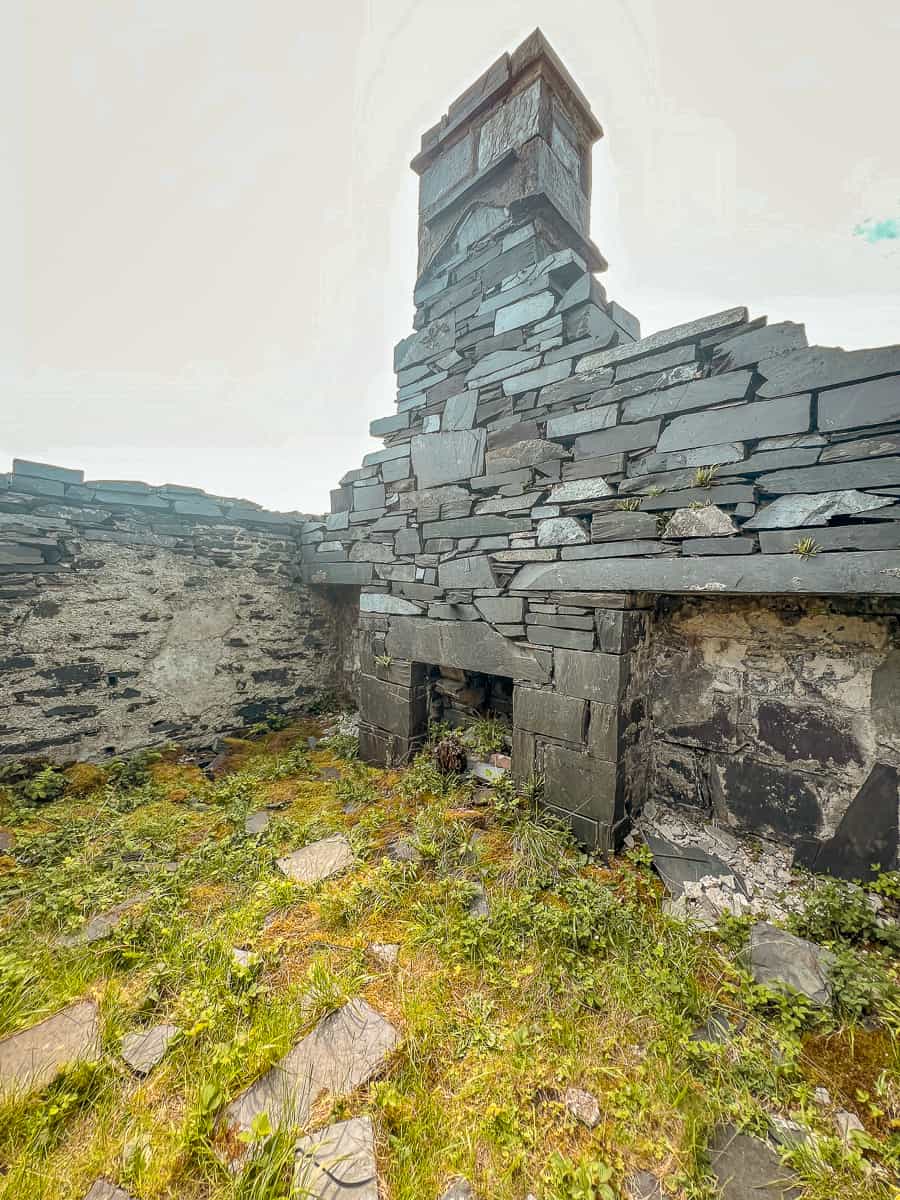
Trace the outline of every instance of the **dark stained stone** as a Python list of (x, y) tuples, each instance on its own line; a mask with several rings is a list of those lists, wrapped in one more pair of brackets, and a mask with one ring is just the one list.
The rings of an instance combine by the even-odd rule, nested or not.
[(759, 741), (787, 762), (831, 763), (842, 768), (853, 764), (861, 766), (863, 762), (863, 752), (853, 732), (831, 718), (827, 710), (797, 705), (787, 705), (773, 699), (759, 703), (756, 716)]
[(733, 869), (715, 855), (709, 854), (699, 847), (691, 845), (686, 846), (678, 845), (661, 834), (645, 830), (644, 836), (653, 856), (653, 864), (663, 881), (669, 894), (676, 899), (685, 894), (685, 883), (698, 881), (708, 875), (719, 878), (732, 877), (743, 892), (743, 883)]
[(617, 793), (617, 764), (593, 758), (556, 744), (547, 743), (544, 754), (545, 798), (550, 806), (569, 817), (576, 815), (593, 823), (594, 843), (601, 848), (610, 848), (612, 841), (613, 827), (621, 814), (618, 810)]
[(618, 654), (598, 653), (587, 653), (577, 650), (559, 648), (554, 651), (556, 688), (562, 695), (609, 703), (617, 703), (624, 692), (628, 679), (629, 664), (627, 656)]
[(840, 462), (854, 461), (866, 458), (900, 454), (900, 432), (887, 432), (866, 437), (856, 438), (832, 444), (822, 450), (819, 460), (821, 464)]
[(514, 725), (527, 730), (565, 741), (578, 742), (583, 740), (585, 724), (586, 704), (584, 700), (532, 688), (516, 687), (513, 694), (514, 714)]
[(711, 774), (711, 786), (717, 811), (730, 816), (734, 823), (757, 834), (770, 834), (793, 843), (818, 835), (822, 817), (813, 777), (785, 767), (762, 761), (746, 753), (727, 757), (715, 756)]
[[(847, 352), (840, 349), (813, 346), (808, 349), (784, 354), (760, 364), (759, 369), (765, 380), (758, 390), (760, 397), (787, 396), (812, 389), (831, 388), (842, 384), (900, 372), (900, 346), (886, 347)], [(882, 417), (878, 418), (879, 422), (889, 418)]]
[(814, 943), (798, 937), (782, 929), (765, 922), (759, 922), (750, 930), (749, 967), (755, 983), (776, 989), (791, 988), (821, 1006), (828, 1004), (832, 995), (831, 974), (835, 959), (832, 953)]
[(813, 871), (852, 880), (856, 879), (867, 880), (874, 878), (880, 870), (888, 871), (897, 869), (900, 832), (898, 825), (898, 771), (896, 767), (876, 762), (863, 785), (848, 807), (833, 836), (823, 841), (809, 840), (799, 846), (794, 860), (795, 864)]
[(759, 476), (756, 483), (762, 491), (776, 495), (784, 493), (808, 493), (900, 485), (900, 455), (854, 462), (834, 463), (779, 471)]
[(802, 1194), (795, 1173), (782, 1164), (777, 1154), (766, 1142), (738, 1132), (733, 1126), (725, 1125), (715, 1132), (709, 1147), (710, 1166), (721, 1200), (799, 1200)]
[(714, 409), (676, 417), (667, 424), (658, 440), (657, 448), (660, 453), (698, 446), (806, 432), (810, 427), (811, 413), (811, 401), (808, 394), (774, 402), (760, 401)]
[(426, 700), (424, 690), (387, 683), (374, 676), (363, 674), (359, 678), (360, 708), (363, 719), (379, 728), (403, 737), (415, 736), (424, 721)]

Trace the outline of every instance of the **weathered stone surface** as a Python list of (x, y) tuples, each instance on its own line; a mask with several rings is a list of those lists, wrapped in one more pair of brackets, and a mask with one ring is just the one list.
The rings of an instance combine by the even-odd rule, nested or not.
[(439, 664), (529, 681), (546, 682), (550, 674), (543, 657), (508, 640), (486, 623), (464, 624), (403, 617), (391, 619), (386, 641), (387, 654), (420, 662)]
[(383, 484), (371, 484), (367, 485), (357, 485), (352, 488), (352, 509), (357, 510), (366, 510), (383, 507), (385, 503), (385, 489)]
[(889, 497), (877, 496), (854, 490), (839, 491), (824, 491), (812, 494), (795, 494), (779, 497), (764, 507), (752, 518), (745, 523), (743, 528), (756, 530), (771, 529), (790, 529), (806, 526), (825, 525), (835, 517), (867, 512), (888, 506), (892, 502)]
[[(550, 742), (546, 747), (544, 758), (545, 794), (547, 803), (562, 813), (579, 816), (593, 825), (592, 844), (608, 848), (611, 843), (611, 829), (617, 818), (616, 792), (617, 788), (617, 769), (614, 763), (595, 759)], [(583, 826), (586, 831), (591, 827)]]
[(626, 400), (622, 406), (622, 420), (626, 422), (642, 420), (700, 409), (742, 400), (747, 396), (752, 378), (752, 371), (737, 371), (721, 375), (693, 380), (679, 387), (674, 387)]
[(734, 308), (652, 334), (637, 341), (587, 356), (579, 365), (586, 370), (616, 363), (633, 361), (660, 350), (695, 340), (703, 335), (744, 323), (748, 316), (746, 308)]
[(513, 96), (496, 111), (480, 129), (478, 152), (478, 167), (483, 168), (509, 149), (523, 144), (539, 132), (539, 126), (541, 83), (537, 80), (529, 86)]
[(98, 1178), (85, 1195), (83, 1200), (134, 1200), (133, 1196), (107, 1179)]
[(399, 597), (385, 593), (369, 593), (363, 592), (360, 596), (360, 611), (364, 613), (390, 614), (397, 615), (412, 615), (422, 613), (420, 606)]
[(725, 536), (735, 533), (737, 529), (730, 517), (713, 503), (697, 508), (678, 509), (672, 516), (666, 526), (664, 538), (683, 538)]
[(618, 590), (642, 592), (750, 593), (773, 594), (796, 592), (810, 594), (842, 594), (851, 593), (900, 594), (900, 552), (884, 551), (864, 555), (835, 553), (816, 556), (806, 560), (784, 555), (750, 555), (737, 560), (721, 557), (683, 558), (592, 560), (580, 562), (530, 563), (520, 569), (510, 585), (517, 591), (550, 590)]
[(124, 1060), (137, 1074), (146, 1075), (162, 1060), (171, 1041), (179, 1032), (179, 1028), (172, 1024), (162, 1023), (149, 1029), (127, 1034), (122, 1041), (121, 1053)]
[(654, 539), (614, 540), (583, 546), (564, 547), (560, 553), (563, 559), (614, 558), (665, 554), (672, 554), (676, 552), (673, 548), (654, 537)]
[(265, 1074), (227, 1106), (223, 1117), (225, 1125), (235, 1132), (249, 1130), (254, 1117), (266, 1111), (273, 1126), (288, 1116), (300, 1126), (306, 1122), (314, 1099), (324, 1090), (339, 1097), (366, 1082), (378, 1073), (399, 1042), (398, 1030), (363, 1000), (357, 998), (321, 1019), (314, 1029)]
[(498, 473), (526, 468), (553, 460), (566, 458), (566, 451), (552, 442), (535, 438), (521, 440), (506, 446), (488, 450), (486, 454), (486, 470), (490, 473)]
[(502, 385), (504, 396), (515, 396), (530, 390), (543, 388), (547, 385), (566, 379), (571, 373), (572, 366), (570, 360), (566, 360), (545, 365), (535, 370), (522, 373), (504, 381)]
[(884, 433), (866, 437), (862, 437), (832, 444), (821, 450), (818, 460), (821, 464), (854, 461), (871, 457), (880, 457), (888, 455), (900, 455), (900, 433)]
[(900, 549), (900, 520), (820, 528), (815, 527), (765, 531), (760, 532), (760, 550), (767, 554), (793, 552), (800, 540), (811, 537), (819, 550), (883, 550)]
[[(733, 537), (728, 539), (714, 538), (697, 538), (685, 539), (682, 543), (681, 550), (684, 555), (704, 556), (713, 555), (745, 555), (754, 553), (756, 548), (755, 540), (751, 537)], [(771, 552), (764, 547), (764, 552)]]
[[(482, 386), (487, 383), (539, 365), (540, 355), (530, 349), (509, 348), (495, 350), (484, 355), (465, 375), (466, 384), (471, 388)], [(519, 303), (528, 303), (527, 299)]]
[(396, 347), (394, 353), (394, 370), (398, 371), (425, 361), (453, 348), (455, 337), (455, 323), (451, 314), (434, 321), (402, 341)]
[(528, 532), (531, 527), (527, 518), (512, 518), (496, 514), (486, 514), (473, 517), (464, 517), (425, 523), (423, 527), (423, 535), (426, 539), (446, 538), (486, 537)]
[(704, 445), (804, 432), (810, 428), (811, 401), (808, 394), (774, 402), (766, 401), (737, 405), (676, 417), (665, 428), (657, 442), (658, 452), (678, 451), (697, 445)]
[(685, 894), (685, 885), (698, 882), (706, 877), (725, 878), (732, 877), (743, 892), (743, 884), (732, 869), (716, 855), (708, 853), (700, 847), (692, 845), (678, 845), (660, 833), (644, 830), (644, 837), (653, 856), (653, 864), (671, 896), (677, 899)]
[(633, 362), (621, 364), (616, 370), (617, 381), (623, 381), (640, 376), (667, 370), (696, 361), (696, 348), (691, 345), (684, 345), (652, 355), (648, 355)]
[(896, 767), (876, 762), (860, 790), (851, 802), (832, 837), (824, 841), (812, 840), (800, 845), (795, 856), (795, 863), (810, 870), (852, 880), (874, 878), (880, 870), (888, 871), (896, 869), (900, 855), (900, 828), (898, 824), (898, 771)]
[(496, 582), (490, 560), (486, 555), (477, 555), (450, 560), (438, 566), (438, 580), (441, 588), (455, 587), (462, 588), (495, 588)]
[(812, 389), (829, 388), (845, 383), (900, 372), (900, 346), (885, 347), (847, 352), (840, 349), (813, 346), (808, 349), (782, 355), (760, 364), (760, 371), (765, 380), (758, 390), (759, 395), (765, 397), (786, 396)]
[(568, 545), (572, 544), (587, 543), (589, 539), (588, 533), (584, 525), (574, 517), (556, 517), (540, 520), (537, 524), (537, 546)]
[(370, 1117), (364, 1116), (333, 1124), (300, 1139), (296, 1147), (293, 1181), (294, 1190), (300, 1195), (314, 1197), (318, 1200), (380, 1200), (373, 1125)]
[(363, 673), (359, 679), (360, 709), (364, 720), (381, 729), (404, 738), (417, 736), (426, 719), (425, 694), (421, 688), (391, 683), (376, 676)]
[(395, 965), (398, 958), (400, 947), (398, 943), (387, 943), (377, 942), (371, 944), (368, 948), (371, 955), (381, 965), (385, 967), (390, 967)]
[(519, 624), (523, 619), (524, 602), (523, 598), (507, 597), (476, 597), (474, 603), (484, 619), (496, 624)]
[(805, 326), (791, 322), (783, 322), (770, 326), (766, 326), (739, 334), (716, 345), (712, 358), (713, 371), (729, 371), (742, 367), (749, 366), (794, 350), (806, 349), (807, 345)]
[(0, 1094), (35, 1091), (46, 1086), (67, 1066), (77, 1062), (97, 1060), (101, 1054), (99, 1009), (93, 1001), (80, 1001), (69, 1006), (31, 1027), (0, 1040)]
[[(629, 465), (630, 475), (648, 475), (704, 466), (738, 464), (744, 459), (744, 447), (739, 443), (725, 443), (720, 445), (691, 448), (666, 454), (648, 453), (633, 461)], [(625, 483), (638, 482), (630, 479)], [(629, 486), (628, 490), (639, 490)]]
[(66, 948), (88, 945), (108, 937), (121, 926), (130, 910), (147, 899), (145, 894), (127, 900), (107, 911), (93, 916), (78, 930), (71, 934), (60, 935), (56, 941), (57, 945)]
[(420, 488), (425, 489), (479, 475), (483, 472), (486, 434), (483, 429), (473, 430), (459, 430), (441, 433), (415, 436), (411, 442), (412, 467)]
[(628, 659), (624, 656), (616, 654), (595, 653), (591, 654), (573, 650), (557, 649), (554, 653), (556, 688), (562, 695), (609, 703), (617, 702), (623, 694), (628, 678)]
[(625, 1181), (627, 1200), (669, 1200), (668, 1193), (664, 1192), (658, 1178), (652, 1173), (645, 1171), (638, 1171)]
[(617, 421), (617, 405), (612, 404), (599, 407), (585, 409), (559, 417), (551, 418), (547, 424), (547, 435), (548, 439), (563, 438), (605, 429), (615, 425)]
[(818, 413), (819, 428), (826, 432), (880, 424), (897, 421), (900, 414), (900, 375), (893, 375), (869, 382), (838, 388), (822, 393), (819, 400)]
[(834, 959), (830, 952), (815, 944), (765, 922), (760, 922), (750, 930), (749, 967), (756, 983), (775, 988), (788, 987), (803, 994), (815, 1004), (826, 1005), (831, 1001), (832, 989), (830, 980)]
[(527, 627), (527, 634), (529, 642), (539, 645), (558, 647), (583, 651), (589, 651), (593, 649), (594, 643), (594, 632), (570, 628), (557, 628), (547, 625), (532, 624)]
[(593, 1094), (581, 1088), (567, 1087), (562, 1094), (562, 1102), (568, 1113), (589, 1129), (594, 1129), (600, 1123), (601, 1113), (599, 1103)]
[(471, 392), (463, 392), (451, 397), (446, 401), (441, 420), (441, 428), (446, 431), (455, 431), (471, 429), (474, 422), (477, 404), (477, 393)]
[(555, 295), (550, 291), (542, 291), (534, 295), (523, 298), (505, 307), (499, 308), (495, 315), (494, 331), (496, 335), (539, 321), (551, 311), (555, 302)]
[(800, 1200), (801, 1190), (794, 1172), (782, 1164), (777, 1154), (766, 1142), (738, 1132), (733, 1126), (725, 1125), (715, 1131), (709, 1147), (710, 1166), (721, 1200)]
[(652, 513), (622, 510), (603, 513), (594, 513), (591, 522), (591, 540), (595, 542), (627, 540), (632, 539), (655, 538), (657, 534), (657, 519)]
[(284, 875), (296, 882), (306, 884), (317, 882), (348, 869), (355, 862), (352, 850), (346, 838), (342, 835), (334, 835), (301, 848), (284, 857), (277, 860), (277, 865)]
[(900, 457), (885, 457), (857, 462), (827, 464), (777, 471), (759, 476), (757, 485), (764, 491), (772, 494), (787, 493), (803, 493), (896, 486), (900, 485)]
[(659, 442), (661, 422), (657, 420), (625, 425), (620, 425), (596, 432), (577, 436), (575, 443), (575, 457), (638, 450), (655, 445)]
[(590, 371), (581, 369), (583, 363), (579, 362), (577, 369), (571, 378), (548, 385), (541, 390), (540, 397), (541, 404), (556, 405), (568, 400), (573, 400), (592, 395), (598, 396), (613, 383), (614, 373), (612, 368), (605, 367)]
[(461, 1177), (457, 1177), (449, 1181), (441, 1193), (439, 1200), (475, 1200), (475, 1192), (468, 1180)]
[(533, 688), (515, 687), (513, 695), (513, 717), (515, 726), (551, 737), (576, 743), (583, 741), (586, 715), (586, 704), (584, 700)]
[(604, 498), (613, 494), (613, 490), (602, 478), (592, 479), (572, 480), (555, 486), (551, 491), (546, 502), (552, 504), (570, 504)]

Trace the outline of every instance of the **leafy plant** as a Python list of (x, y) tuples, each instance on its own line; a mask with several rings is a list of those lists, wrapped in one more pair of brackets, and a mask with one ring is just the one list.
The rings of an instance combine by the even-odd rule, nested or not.
[(30, 801), (41, 803), (52, 801), (57, 799), (65, 793), (67, 784), (64, 775), (53, 766), (47, 766), (20, 785), (20, 791), (24, 798)]
[(792, 548), (792, 553), (803, 559), (807, 559), (816, 555), (820, 552), (821, 547), (816, 543), (814, 537), (808, 536), (799, 540)]
[(593, 1158), (582, 1158), (576, 1162), (555, 1150), (551, 1155), (543, 1176), (546, 1200), (617, 1200), (610, 1182), (613, 1172), (609, 1166)]
[(486, 758), (491, 754), (501, 751), (507, 743), (509, 738), (509, 728), (507, 724), (495, 717), (486, 717), (473, 722), (465, 731), (464, 739), (482, 758)]
[(701, 466), (696, 468), (693, 479), (693, 486), (700, 488), (710, 488), (714, 482), (720, 469), (720, 465), (711, 465), (707, 466)]

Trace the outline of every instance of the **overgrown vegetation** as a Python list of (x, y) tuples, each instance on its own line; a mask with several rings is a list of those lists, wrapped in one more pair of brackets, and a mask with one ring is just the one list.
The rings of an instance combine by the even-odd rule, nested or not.
[[(900, 879), (886, 874), (869, 889), (884, 901), (879, 913), (865, 890), (813, 879), (794, 931), (830, 947), (836, 957), (834, 1010), (815, 1010), (799, 998), (755, 989), (743, 966), (745, 919), (702, 933), (663, 914), (661, 887), (640, 847), (606, 866), (582, 854), (564, 826), (540, 815), (541, 779), (518, 789), (505, 780), (473, 800), (471, 779), (442, 770), (429, 749), (402, 771), (381, 771), (356, 762), (350, 729), (308, 746), (315, 725), (295, 725), (228, 742), (228, 763), (214, 781), (173, 750), (108, 766), (8, 771), (0, 786), (0, 823), (14, 843), (0, 858), (0, 1035), (23, 1029), (77, 998), (94, 997), (101, 1006), (104, 1053), (100, 1063), (70, 1069), (37, 1096), (0, 1100), (0, 1192), (20, 1200), (80, 1200), (98, 1174), (110, 1176), (142, 1200), (287, 1200), (297, 1131), (259, 1118), (244, 1139), (250, 1153), (236, 1176), (223, 1167), (217, 1120), (221, 1107), (277, 1060), (320, 1016), (359, 994), (398, 1026), (404, 1039), (383, 1077), (349, 1097), (318, 1099), (310, 1128), (367, 1112), (376, 1123), (380, 1167), (391, 1200), (431, 1200), (452, 1175), (463, 1174), (490, 1200), (616, 1200), (630, 1171), (653, 1169), (676, 1200), (710, 1200), (704, 1153), (709, 1130), (723, 1118), (760, 1133), (774, 1112), (807, 1124), (815, 1139), (787, 1156), (805, 1183), (804, 1200), (888, 1200), (900, 1161), (896, 916)], [(286, 881), (274, 861), (299, 846), (339, 831), (348, 837), (358, 859), (354, 870), (311, 889)], [(119, 1056), (123, 1034), (164, 1021), (182, 1030), (161, 1063), (145, 1080), (131, 1075)], [(98, 912), (137, 897), (120, 925), (103, 941), (64, 949), (55, 940)], [(593, 1131), (577, 1123), (553, 1097), (568, 1086), (588, 1088), (599, 1100), (602, 1120)], [(733, 1018), (735, 1035), (722, 1045), (692, 1039), (711, 1012), (725, 1010)], [(867, 1131), (845, 1147), (835, 1135), (831, 1112), (838, 1105), (859, 1112)], [(400, 944), (397, 966), (379, 965), (367, 949), (375, 942)], [(490, 753), (503, 733), (486, 721), (477, 732), (478, 753)], [(252, 837), (243, 831), (246, 815), (265, 807), (269, 827)], [(388, 853), (400, 839), (415, 850), (414, 859), (398, 861)], [(474, 916), (470, 901), (482, 887), (490, 913)], [(814, 1103), (818, 1087), (830, 1089), (832, 1109)], [(252, 951), (245, 965), (234, 962), (234, 946)]]

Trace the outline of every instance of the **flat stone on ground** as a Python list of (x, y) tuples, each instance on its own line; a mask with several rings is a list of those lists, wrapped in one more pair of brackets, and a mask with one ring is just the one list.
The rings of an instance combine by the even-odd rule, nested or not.
[(296, 1145), (293, 1187), (299, 1195), (324, 1200), (379, 1200), (379, 1193), (373, 1129), (371, 1117), (361, 1117), (333, 1124), (300, 1139)]
[(567, 1087), (562, 1094), (562, 1101), (568, 1113), (589, 1129), (593, 1129), (599, 1124), (601, 1115), (597, 1099), (589, 1092), (581, 1088)]
[(172, 1024), (163, 1023), (146, 1030), (142, 1030), (125, 1035), (122, 1042), (121, 1052), (124, 1060), (137, 1074), (146, 1075), (162, 1060), (171, 1041), (179, 1031), (178, 1027)]
[(256, 835), (260, 834), (266, 830), (270, 822), (270, 814), (264, 810), (259, 810), (248, 814), (245, 818), (244, 825), (245, 834)]
[(64, 948), (72, 948), (83, 945), (88, 945), (107, 937), (121, 925), (130, 909), (147, 899), (147, 895), (141, 895), (123, 902), (109, 910), (91, 917), (80, 929), (71, 934), (60, 935), (56, 941), (57, 945)]
[(0, 1093), (36, 1090), (51, 1082), (63, 1068), (76, 1062), (96, 1060), (100, 1054), (100, 1031), (98, 1006), (92, 1001), (79, 1001), (63, 1009), (39, 1023), (0, 1041)]
[(440, 1200), (475, 1200), (475, 1193), (469, 1181), (462, 1177), (457, 1177), (449, 1181), (449, 1182), (440, 1195)]
[(369, 950), (372, 956), (384, 967), (390, 967), (396, 964), (400, 948), (399, 944), (391, 943), (384, 943), (376, 942), (369, 945)]
[(684, 894), (686, 882), (696, 882), (708, 876), (726, 877), (733, 876), (740, 891), (744, 890), (743, 883), (732, 868), (717, 856), (708, 853), (698, 846), (680, 846), (660, 834), (644, 830), (644, 837), (653, 855), (654, 865), (670, 894), (675, 898)]
[(336, 835), (313, 843), (277, 860), (277, 866), (289, 878), (298, 883), (308, 884), (322, 880), (349, 868), (354, 862), (354, 855), (347, 839), (342, 835)]
[(738, 1132), (733, 1126), (722, 1126), (715, 1132), (709, 1150), (711, 1171), (716, 1181), (721, 1200), (799, 1200), (802, 1191), (795, 1186), (797, 1179), (793, 1172), (781, 1162), (774, 1150), (766, 1142)]
[(382, 1069), (387, 1058), (399, 1043), (399, 1033), (390, 1023), (363, 1000), (358, 997), (326, 1016), (275, 1065), (229, 1104), (224, 1113), (224, 1123), (236, 1132), (249, 1130), (255, 1117), (265, 1111), (273, 1127), (286, 1118), (301, 1126), (307, 1120), (314, 1099), (325, 1090), (335, 1096), (344, 1095), (367, 1081)]
[(830, 975), (833, 957), (829, 951), (766, 922), (760, 922), (751, 929), (749, 959), (751, 972), (757, 984), (775, 987), (787, 986), (801, 993), (818, 1005), (829, 1004), (832, 993)]
[(625, 1182), (626, 1195), (629, 1200), (668, 1200), (667, 1194), (663, 1190), (660, 1182), (654, 1174), (641, 1170), (630, 1176)]
[(85, 1195), (83, 1200), (134, 1200), (131, 1194), (104, 1178), (98, 1178)]

